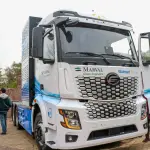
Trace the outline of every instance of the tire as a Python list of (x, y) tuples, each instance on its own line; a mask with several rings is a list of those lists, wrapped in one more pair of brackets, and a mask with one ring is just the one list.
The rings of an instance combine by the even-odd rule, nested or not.
[(41, 113), (38, 113), (36, 116), (34, 124), (34, 134), (35, 140), (37, 144), (39, 150), (52, 150), (52, 149), (48, 147), (45, 143), (45, 138), (44, 131), (42, 129), (42, 125), (43, 125)]
[(15, 111), (16, 113), (16, 108), (17, 107), (13, 106), (13, 125), (16, 126), (16, 114)]
[(15, 112), (16, 116), (15, 114), (16, 119), (15, 117), (16, 122), (16, 126), (18, 130), (23, 129), (19, 122), (18, 117), (18, 108), (16, 106)]

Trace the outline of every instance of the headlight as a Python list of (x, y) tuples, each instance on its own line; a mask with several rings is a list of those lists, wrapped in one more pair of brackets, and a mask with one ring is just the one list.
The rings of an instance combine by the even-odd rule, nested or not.
[(59, 113), (63, 116), (64, 120), (64, 122), (60, 122), (63, 127), (71, 129), (80, 130), (81, 128), (81, 126), (78, 113), (77, 111), (65, 110), (59, 109)]
[(147, 108), (146, 103), (142, 105), (141, 114), (141, 120), (144, 120), (147, 116)]

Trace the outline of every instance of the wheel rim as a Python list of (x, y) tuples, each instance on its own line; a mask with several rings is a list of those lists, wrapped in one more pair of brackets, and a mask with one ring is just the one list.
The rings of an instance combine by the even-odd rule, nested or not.
[(39, 122), (35, 129), (35, 137), (39, 145), (42, 146), (45, 144), (45, 140), (44, 131), (44, 127), (42, 122)]

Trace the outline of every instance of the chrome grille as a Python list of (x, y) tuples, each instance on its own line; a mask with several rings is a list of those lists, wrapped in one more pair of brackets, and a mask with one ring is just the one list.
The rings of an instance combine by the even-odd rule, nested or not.
[(106, 84), (105, 77), (90, 77), (78, 76), (77, 78), (76, 76), (78, 88), (80, 93), (81, 93), (80, 96), (84, 98), (92, 98), (100, 100), (110, 100), (121, 99), (134, 95), (136, 95), (138, 86), (138, 77), (120, 77), (120, 82), (119, 84), (115, 86), (111, 86)]
[(97, 119), (103, 119), (114, 118), (127, 116), (131, 115), (136, 114), (137, 107), (136, 105), (136, 101), (131, 99), (132, 100), (126, 100), (115, 103), (113, 102), (102, 103), (94, 102), (93, 101), (85, 103), (85, 105), (87, 109), (87, 113), (89, 118), (92, 119), (96, 118)]

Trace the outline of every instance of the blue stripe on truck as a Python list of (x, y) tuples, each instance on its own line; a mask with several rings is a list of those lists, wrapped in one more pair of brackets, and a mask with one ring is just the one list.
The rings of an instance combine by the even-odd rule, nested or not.
[(60, 98), (60, 94), (50, 93), (52, 92), (47, 92), (46, 90), (42, 90), (40, 89), (40, 85), (39, 81), (35, 78), (34, 80), (35, 80), (34, 84), (35, 82), (35, 95), (41, 94), (42, 95), (50, 96), (51, 97)]
[(32, 125), (31, 120), (32, 109), (31, 111), (28, 107), (24, 106), (18, 105), (18, 120), (21, 126), (31, 135), (32, 135), (32, 126), (31, 123)]
[[(60, 98), (60, 94), (57, 94), (49, 92), (45, 90), (41, 90), (40, 87), (40, 83), (35, 77), (34, 81), (35, 85), (35, 95), (41, 94), (42, 95), (50, 96), (51, 97)], [(22, 90), (22, 100), (29, 100), (29, 84), (30, 83), (26, 82), (23, 87)]]
[(150, 93), (150, 89), (146, 89), (145, 91), (144, 89), (144, 94)]

